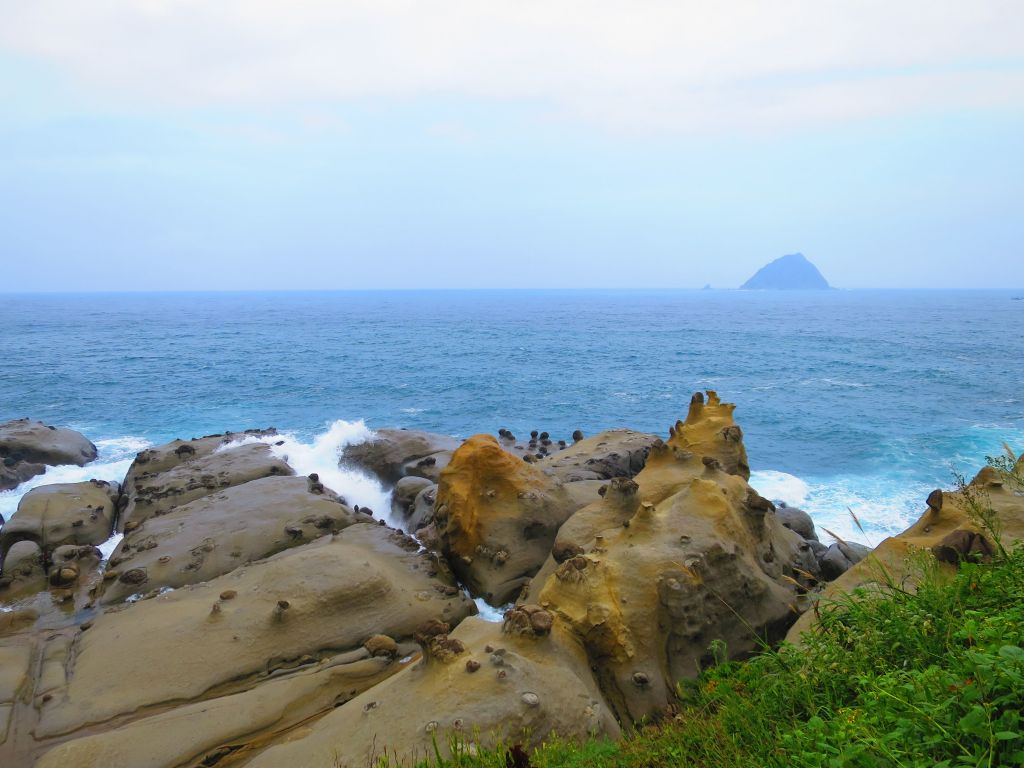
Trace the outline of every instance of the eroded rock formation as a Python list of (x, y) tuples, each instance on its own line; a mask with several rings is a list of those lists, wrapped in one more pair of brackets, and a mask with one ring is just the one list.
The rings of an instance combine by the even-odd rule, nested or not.
[(441, 548), (458, 576), (474, 594), (481, 595), (492, 605), (502, 605), (515, 597), (524, 584), (540, 567), (548, 555), (557, 530), (569, 516), (597, 494), (592, 482), (563, 483), (537, 466), (518, 459), (500, 446), (491, 435), (478, 435), (468, 439), (454, 452), (448, 465), (441, 473), (435, 501), (434, 515)]
[(28, 479), (44, 472), (47, 466), (70, 465), (82, 466), (96, 458), (97, 452), (95, 445), (79, 433), (69, 429), (55, 427), (27, 419), (19, 419), (0, 423), (0, 491), (11, 489)]
[[(925, 511), (917, 522), (900, 534), (887, 538), (826, 586), (819, 596), (823, 606), (837, 596), (863, 586), (885, 587), (889, 583), (912, 589), (921, 569), (920, 557), (932, 557), (945, 569), (955, 569), (960, 561), (970, 558), (983, 559), (991, 555), (997, 545), (993, 538), (993, 532), (979, 515), (979, 510), (990, 510), (1005, 547), (1024, 539), (1024, 489), (1007, 483), (1005, 477), (991, 467), (985, 467), (962, 491), (946, 492), (936, 489), (927, 498)], [(798, 643), (803, 632), (813, 629), (817, 621), (816, 612), (808, 611), (802, 615), (786, 636), (788, 641)], [(1024, 457), (1017, 464), (1017, 477), (1024, 473)]]
[[(393, 485), (392, 515), (414, 538), (350, 507), (315, 476), (296, 476), (265, 442), (236, 444), (242, 433), (176, 442), (140, 453), (121, 489), (91, 483), (43, 487), (29, 494), (0, 539), (6, 554), (0, 591), (0, 764), (115, 768), (363, 766), (386, 754), (406, 761), (447, 752), (454, 739), (467, 749), (501, 740), (530, 748), (550, 736), (617, 738), (623, 730), (670, 713), (677, 681), (693, 676), (718, 653), (738, 659), (783, 636), (809, 601), (828, 561), (847, 571), (827, 591), (869, 582), (879, 564), (910, 578), (904, 560), (914, 550), (925, 549), (952, 568), (962, 559), (991, 556), (994, 545), (960, 494), (933, 493), (922, 521), (863, 560), (855, 545), (819, 543), (811, 518), (797, 509), (776, 507), (750, 487), (747, 455), (732, 407), (710, 392), (694, 396), (685, 420), (674, 423), (664, 439), (623, 429), (558, 442), (542, 431), (521, 440), (507, 432), (463, 441), (395, 429), (343, 458)], [(1008, 537), (1024, 537), (1024, 498), (987, 470), (970, 486), (999, 513)], [(500, 624), (470, 617), (476, 610), (464, 588), (498, 606), (514, 600)], [(125, 536), (105, 566), (95, 545), (109, 533), (119, 507)]]

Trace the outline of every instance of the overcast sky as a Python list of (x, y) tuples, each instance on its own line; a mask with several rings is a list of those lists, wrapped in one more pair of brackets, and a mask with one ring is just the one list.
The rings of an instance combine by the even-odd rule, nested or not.
[(0, 290), (567, 287), (736, 287), (764, 262), (800, 250), (838, 287), (1024, 287), (1024, 2), (986, 0), (673, 0), (0, 0)]

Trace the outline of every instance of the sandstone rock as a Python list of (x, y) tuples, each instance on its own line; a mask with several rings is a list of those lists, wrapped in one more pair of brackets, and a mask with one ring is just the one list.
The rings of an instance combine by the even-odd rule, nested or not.
[(749, 466), (740, 428), (733, 420), (734, 404), (722, 404), (716, 392), (708, 390), (705, 402), (705, 396), (699, 392), (692, 397), (687, 417), (684, 422), (678, 422), (671, 428), (668, 443), (673, 448), (702, 457), (710, 457), (718, 461), (726, 472), (739, 475), (747, 480), (750, 474)]
[[(140, 568), (145, 574), (144, 591), (209, 581), (245, 564), (341, 530), (357, 522), (373, 522), (369, 516), (354, 512), (329, 490), (316, 490), (315, 484), (306, 477), (270, 476), (229, 487), (174, 508), (166, 514), (149, 519), (126, 534), (111, 557), (111, 565), (127, 572)], [(122, 580), (108, 582), (101, 598), (104, 603), (117, 602), (138, 591), (141, 585)]]
[(477, 435), (466, 440), (453, 455), (449, 464), (441, 473), (434, 510), (442, 550), (456, 572), (472, 593), (483, 597), (492, 605), (502, 605), (510, 600), (545, 561), (559, 526), (593, 494), (581, 498), (555, 478), (503, 450), (496, 439), (489, 435)]
[(449, 755), (450, 737), (461, 738), (468, 748), (502, 743), (536, 746), (555, 733), (563, 738), (618, 737), (619, 731), (590, 676), (586, 655), (572, 637), (554, 638), (503, 634), (498, 626), (473, 618), (466, 620), (448, 637), (464, 648), (456, 663), (421, 663), (409, 667), (330, 713), (290, 740), (273, 746), (246, 764), (252, 768), (287, 768), (323, 765), (370, 765), (386, 744), (389, 756), (405, 764), (433, 757), (435, 741), (445, 757)]
[(808, 513), (801, 509), (781, 503), (776, 507), (776, 516), (783, 525), (796, 533), (806, 540), (811, 541), (818, 541), (818, 536), (812, 518)]
[(836, 542), (829, 546), (823, 555), (818, 559), (822, 577), (825, 581), (832, 581), (840, 576), (856, 563), (863, 559), (870, 552), (870, 548), (860, 544), (851, 542)]
[(364, 644), (365, 649), (369, 652), (371, 656), (377, 657), (381, 656), (390, 657), (394, 657), (398, 652), (398, 645), (394, 639), (386, 635), (377, 634), (368, 638)]
[[(183, 443), (174, 452), (164, 448), (141, 464), (137, 458), (126, 478), (122, 503), (125, 507), (121, 512), (118, 525), (120, 529), (129, 531), (151, 517), (162, 515), (174, 508), (224, 489), (264, 477), (294, 475), (293, 470), (282, 460), (272, 455), (270, 447), (261, 443), (244, 444), (234, 447), (223, 445), (223, 438), (208, 438), (195, 451), (196, 457), (186, 451), (177, 457), (176, 451), (184, 447), (192, 447), (191, 443)], [(160, 467), (172, 461), (171, 456), (179, 460), (168, 468), (155, 472), (141, 471), (141, 467)], [(212, 440), (221, 440), (215, 446)]]
[(2, 576), (6, 585), (5, 600), (19, 595), (30, 594), (44, 588), (46, 583), (46, 573), (43, 551), (35, 541), (23, 540), (12, 544), (7, 551), (3, 561)]
[(617, 477), (632, 477), (642, 469), (651, 445), (658, 439), (656, 435), (624, 429), (606, 431), (592, 437), (576, 441), (573, 445), (538, 462), (538, 466), (564, 482), (571, 482), (579, 480), (607, 480)]
[(226, 433), (185, 440), (177, 439), (166, 444), (145, 449), (138, 453), (126, 476), (124, 484), (125, 489), (132, 487), (134, 478), (139, 475), (155, 475), (169, 470), (186, 462), (208, 456), (218, 449), (248, 437), (270, 437), (278, 434), (274, 428), (247, 430), (241, 433)]
[(119, 488), (118, 484), (95, 480), (78, 483), (42, 485), (31, 490), (21, 498), (16, 512), (0, 531), (0, 556), (15, 542), (29, 539), (39, 544), (46, 556), (62, 544), (91, 545), (99, 544), (110, 538)]
[[(395, 485), (392, 495), (391, 508), (394, 519), (401, 520), (409, 518), (413, 511), (413, 505), (420, 492), (427, 488), (434, 487), (435, 483), (428, 479), (415, 476), (407, 476), (400, 479)], [(412, 526), (407, 526), (413, 530)]]
[[(971, 512), (969, 500), (963, 493), (934, 491), (927, 499), (925, 512), (913, 525), (898, 535), (886, 538), (866, 556), (825, 587), (820, 596), (823, 605), (859, 587), (885, 588), (887, 583), (894, 582), (906, 589), (913, 589), (919, 576), (919, 567), (913, 559), (925, 551), (939, 556), (940, 567), (952, 570), (957, 567), (960, 558), (952, 557), (944, 548), (958, 542), (967, 542), (967, 549), (981, 555), (994, 547), (990, 532), (979, 527), (979, 522)], [(987, 467), (980, 471), (968, 487), (967, 492), (982, 504), (991, 507), (1001, 528), (1003, 547), (1009, 547), (1024, 539), (1024, 497), (1013, 483), (1008, 484), (993, 468)], [(799, 644), (801, 635), (817, 625), (816, 612), (810, 611), (801, 616), (785, 637), (788, 642)], [(1024, 462), (1020, 462), (1017, 471), (1024, 470)]]
[[(75, 662), (64, 685), (42, 709), (34, 732), (37, 738), (50, 738), (123, 716), (143, 717), (166, 702), (195, 702), (212, 691), (222, 696), (249, 689), (277, 673), (348, 649), (359, 650), (366, 638), (377, 633), (406, 639), (426, 620), (440, 617), (453, 625), (473, 611), (472, 603), (456, 590), (449, 595), (444, 588), (453, 584), (443, 573), (433, 578), (435, 563), (400, 534), (374, 524), (354, 524), (338, 534), (284, 552), (202, 584), (160, 595), (97, 616), (89, 630), (75, 635), (73, 651)], [(238, 595), (228, 602), (218, 598), (229, 589)]]
[(452, 453), (460, 445), (458, 440), (448, 436), (412, 430), (390, 429), (375, 430), (375, 439), (363, 443), (349, 446), (344, 449), (341, 462), (364, 470), (375, 476), (386, 485), (393, 485), (407, 475), (423, 477), (436, 482), (440, 472), (446, 465)]
[(213, 765), (229, 755), (260, 749), (270, 739), (278, 738), (300, 724), (327, 713), (400, 669), (398, 664), (386, 658), (368, 658), (366, 651), (328, 658), (280, 679), (269, 680), (248, 691), (176, 707), (169, 711), (141, 719), (119, 728), (71, 740), (51, 749), (35, 764), (36, 768), (166, 768), (184, 765)]
[(20, 419), (0, 423), (0, 491), (12, 488), (29, 478), (45, 471), (45, 467), (70, 464), (82, 466), (97, 457), (96, 447), (81, 434), (70, 429), (53, 427), (26, 419)]
[(541, 606), (580, 641), (596, 670), (603, 694), (624, 724), (663, 714), (673, 698), (676, 681), (693, 676), (708, 659), (710, 642), (723, 640), (731, 658), (741, 657), (759, 647), (753, 632), (769, 639), (781, 637), (798, 612), (797, 588), (791, 581), (799, 568), (814, 567), (809, 545), (776, 518), (771, 503), (757, 495), (745, 480), (746, 460), (739, 429), (732, 421), (732, 406), (721, 404), (712, 392), (707, 403), (695, 397), (687, 421), (674, 426), (669, 443), (655, 443), (644, 468), (634, 479), (610, 482), (602, 498), (578, 511), (559, 531), (552, 556), (533, 580), (524, 600)]
[(420, 491), (415, 498), (408, 515), (407, 522), (410, 531), (419, 531), (424, 527), (432, 524), (434, 520), (434, 509), (436, 500), (437, 484), (431, 484)]

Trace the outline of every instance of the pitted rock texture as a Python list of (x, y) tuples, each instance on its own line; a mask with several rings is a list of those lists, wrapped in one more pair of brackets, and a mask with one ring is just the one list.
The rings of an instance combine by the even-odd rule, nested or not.
[(742, 431), (733, 418), (734, 404), (721, 402), (716, 392), (709, 390), (706, 397), (699, 392), (692, 397), (686, 420), (677, 423), (669, 429), (670, 436), (667, 442), (671, 447), (698, 457), (717, 460), (725, 472), (741, 476), (745, 480), (749, 480), (750, 472)]
[(107, 540), (111, 534), (119, 490), (118, 484), (92, 480), (87, 482), (43, 485), (31, 490), (21, 498), (16, 512), (0, 531), (0, 560), (14, 542), (24, 540), (36, 541), (47, 557), (58, 547), (65, 544), (97, 545)]
[(40, 422), (27, 419), (19, 419), (0, 423), (0, 491), (11, 489), (28, 479), (45, 471), (46, 466), (72, 465), (83, 466), (97, 457), (97, 447), (81, 434), (70, 429), (53, 427)]
[[(129, 470), (123, 490), (118, 526), (119, 530), (129, 532), (149, 518), (165, 514), (175, 508), (222, 490), (264, 477), (293, 475), (294, 471), (285, 461), (273, 455), (270, 446), (262, 443), (250, 443), (233, 446), (223, 438), (215, 437), (197, 441), (199, 448), (190, 443), (182, 443), (177, 449), (169, 450), (166, 446), (151, 453), (143, 452)], [(191, 447), (194, 452), (182, 451)]]
[(424, 621), (437, 618), (455, 624), (474, 611), (473, 604), (438, 573), (431, 559), (400, 534), (377, 525), (360, 523), (301, 547), (288, 550), (205, 583), (163, 594), (96, 616), (88, 630), (76, 633), (70, 650), (75, 662), (67, 671), (67, 681), (40, 707), (39, 720), (33, 731), (38, 740), (69, 734), (88, 725), (150, 714), (155, 708), (248, 690), (284, 671), (312, 663), (347, 650), (361, 650), (366, 639), (376, 634), (408, 639)]
[[(110, 557), (109, 567), (122, 576), (106, 581), (102, 596), (103, 603), (117, 602), (135, 593), (208, 581), (246, 564), (341, 530), (357, 522), (375, 522), (368, 515), (357, 513), (343, 503), (338, 496), (311, 478), (272, 476), (258, 479), (209, 494), (158, 517), (151, 517), (127, 534)], [(136, 583), (123, 577), (141, 569), (146, 579)]]
[(291, 741), (273, 746), (246, 764), (252, 768), (291, 768), (295, 766), (370, 765), (384, 746), (403, 764), (433, 757), (435, 741), (445, 758), (449, 755), (449, 736), (490, 744), (500, 740), (535, 747), (554, 734), (574, 740), (591, 736), (617, 738), (620, 730), (590, 676), (586, 656), (572, 637), (552, 638), (503, 633), (500, 626), (472, 618), (463, 622), (448, 638), (463, 649), (456, 657), (445, 661), (424, 660), (395, 675), (322, 718)]
[(604, 431), (590, 438), (582, 439), (536, 463), (538, 467), (566, 483), (584, 480), (608, 480), (619, 477), (631, 478), (643, 469), (650, 448), (658, 438), (652, 434), (625, 429)]
[(624, 724), (665, 714), (672, 701), (677, 680), (694, 676), (709, 657), (710, 642), (723, 639), (731, 657), (741, 657), (758, 647), (757, 636), (779, 639), (799, 611), (798, 588), (789, 580), (815, 562), (804, 541), (775, 518), (773, 505), (748, 486), (739, 465), (746, 462), (739, 429), (732, 421), (732, 409), (709, 392), (708, 401), (695, 397), (687, 421), (673, 427), (670, 441), (653, 445), (643, 470), (632, 479), (610, 481), (601, 499), (576, 512), (560, 529), (551, 557), (533, 580), (523, 600), (540, 605), (586, 649), (606, 699)]
[(411, 476), (421, 477), (436, 482), (441, 471), (447, 464), (453, 451), (459, 446), (459, 440), (449, 436), (413, 430), (391, 429), (375, 430), (374, 438), (366, 442), (349, 446), (344, 449), (341, 460), (342, 464), (358, 468), (375, 476), (386, 485), (395, 485), (402, 477)]
[[(971, 510), (970, 497), (983, 506), (991, 507), (1000, 527), (1003, 546), (1008, 548), (1024, 539), (1024, 488), (1018, 487), (991, 467), (986, 467), (979, 472), (966, 489), (966, 493), (933, 491), (926, 500), (926, 510), (914, 524), (900, 534), (887, 538), (825, 587), (819, 596), (823, 607), (836, 597), (862, 586), (884, 587), (889, 583), (896, 583), (907, 589), (913, 589), (920, 572), (920, 564), (914, 559), (930, 555), (938, 560), (938, 567), (950, 570), (958, 567), (959, 561), (971, 557), (984, 558), (994, 547), (991, 532), (985, 530)], [(805, 612), (787, 634), (787, 641), (798, 644), (803, 633), (814, 629), (817, 623), (816, 611)], [(1024, 473), (1024, 457), (1017, 464), (1017, 473)]]
[(471, 590), (492, 605), (502, 605), (512, 599), (546, 559), (558, 528), (572, 513), (596, 496), (594, 482), (565, 484), (535, 466), (518, 459), (503, 449), (491, 435), (476, 435), (466, 440), (453, 455), (447, 467), (442, 471), (436, 494), (434, 516), (442, 550), (460, 578)]

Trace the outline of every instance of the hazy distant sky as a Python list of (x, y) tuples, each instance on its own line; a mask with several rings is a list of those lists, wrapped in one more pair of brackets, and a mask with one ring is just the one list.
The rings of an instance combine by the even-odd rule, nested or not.
[(437, 0), (0, 0), (0, 290), (539, 287), (735, 287), (766, 261), (800, 250), (840, 287), (1024, 287), (1024, 2), (977, 0)]

